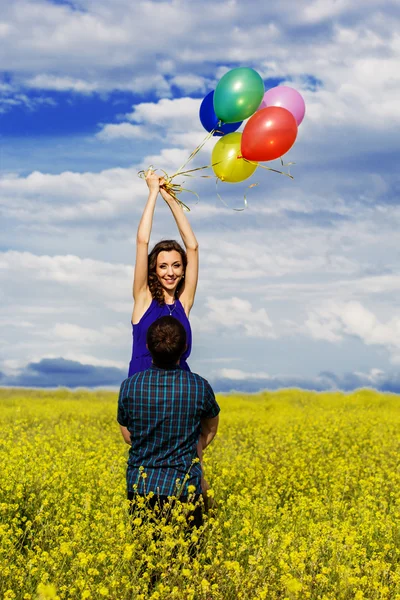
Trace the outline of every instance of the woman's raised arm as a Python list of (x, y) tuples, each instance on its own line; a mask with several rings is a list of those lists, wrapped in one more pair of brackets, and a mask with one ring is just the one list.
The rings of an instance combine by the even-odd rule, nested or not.
[(180, 300), (188, 317), (193, 304), (197, 287), (199, 262), (198, 251), (198, 243), (188, 220), (182, 208), (166, 190), (162, 186), (165, 180), (161, 179), (159, 189), (162, 196), (168, 205), (174, 217), (180, 234), (186, 249), (187, 259), (187, 264), (184, 282), (180, 296)]
[(149, 190), (149, 196), (138, 227), (136, 241), (136, 258), (133, 285), (133, 297), (136, 302), (147, 296), (148, 284), (148, 249), (156, 201), (159, 191), (160, 180), (159, 176), (155, 174), (153, 170), (149, 169), (146, 174), (146, 180)]

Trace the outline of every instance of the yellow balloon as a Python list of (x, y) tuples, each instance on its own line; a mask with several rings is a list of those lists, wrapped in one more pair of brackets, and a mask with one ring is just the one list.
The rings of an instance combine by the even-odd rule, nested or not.
[(223, 181), (235, 183), (245, 180), (253, 174), (259, 163), (249, 162), (241, 158), (241, 142), (242, 134), (239, 132), (233, 132), (221, 137), (214, 147), (212, 154), (212, 160), (213, 170), (216, 176)]

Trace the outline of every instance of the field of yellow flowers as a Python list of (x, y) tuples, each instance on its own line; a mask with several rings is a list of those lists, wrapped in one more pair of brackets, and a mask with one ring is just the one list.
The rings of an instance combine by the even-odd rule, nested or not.
[(116, 421), (117, 393), (58, 390), (50, 392), (2, 389), (0, 395), (0, 597), (7, 600), (88, 599), (143, 600), (148, 599), (211, 600), (285, 600), (400, 599), (400, 397), (362, 390), (349, 394), (285, 390), (248, 396), (228, 395), (217, 398), (222, 408), (219, 436), (205, 454), (205, 467), (217, 508), (207, 516), (203, 530), (192, 533), (200, 539), (199, 552), (193, 560), (188, 555), (189, 540), (182, 533), (183, 514), (174, 514), (170, 523), (161, 522), (159, 538), (153, 538), (154, 525), (145, 519), (145, 507), (130, 523), (125, 496), (125, 470), (128, 447), (123, 443)]

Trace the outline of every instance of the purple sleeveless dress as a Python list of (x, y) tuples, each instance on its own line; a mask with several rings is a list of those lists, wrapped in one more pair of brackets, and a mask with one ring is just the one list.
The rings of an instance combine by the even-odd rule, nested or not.
[(190, 372), (190, 369), (186, 361), (190, 354), (192, 343), (192, 337), (190, 324), (183, 307), (179, 299), (176, 300), (174, 308), (165, 304), (160, 306), (157, 301), (153, 299), (148, 309), (137, 324), (132, 324), (133, 345), (132, 350), (132, 357), (129, 366), (128, 378), (138, 372), (146, 370), (151, 367), (152, 361), (151, 355), (146, 346), (146, 336), (149, 326), (157, 319), (164, 316), (169, 316), (172, 309), (172, 316), (179, 320), (185, 328), (187, 340), (187, 348), (180, 360), (180, 367)]

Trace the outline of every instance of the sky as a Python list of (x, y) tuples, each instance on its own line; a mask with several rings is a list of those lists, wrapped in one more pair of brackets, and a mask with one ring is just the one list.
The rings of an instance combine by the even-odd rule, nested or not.
[[(185, 183), (200, 196), (185, 193), (181, 198), (192, 208), (188, 216), (199, 243), (200, 269), (198, 290), (192, 311), (193, 349), (189, 362), (191, 369), (208, 379), (216, 391), (254, 391), (294, 386), (314, 390), (351, 390), (363, 386), (400, 393), (399, 231), (400, 221), (400, 175), (398, 164), (400, 145), (400, 8), (397, 1), (367, 0), (359, 4), (348, 0), (282, 0), (278, 3), (225, 1), (33, 0), (0, 0), (0, 243), (0, 386), (55, 387), (117, 387), (126, 376), (131, 353), (132, 280), (137, 226), (147, 198), (147, 187), (137, 172), (151, 165), (172, 175), (207, 134), (199, 121), (200, 102), (232, 67), (252, 67), (262, 76), (266, 90), (283, 83), (299, 91), (306, 102), (306, 115), (292, 149), (285, 156), (294, 179), (260, 169), (246, 183), (230, 184), (196, 177)], [(179, 237), (175, 223), (166, 204), (158, 198), (151, 242)], [(209, 165), (216, 138), (211, 139), (194, 159), (192, 166)], [(263, 164), (279, 169), (279, 160)]]

